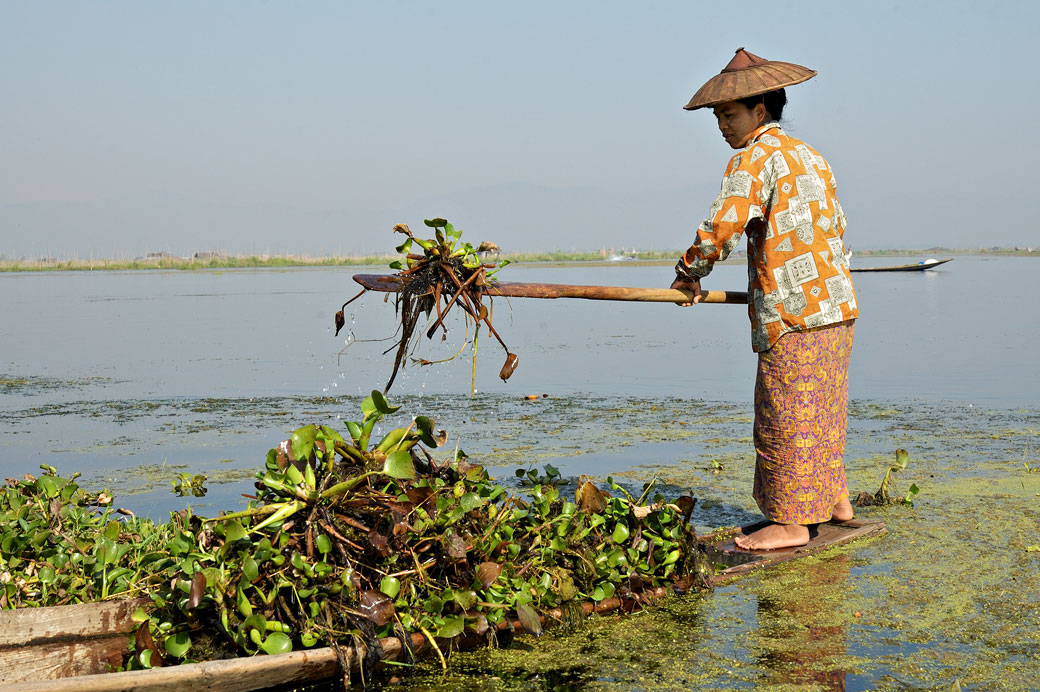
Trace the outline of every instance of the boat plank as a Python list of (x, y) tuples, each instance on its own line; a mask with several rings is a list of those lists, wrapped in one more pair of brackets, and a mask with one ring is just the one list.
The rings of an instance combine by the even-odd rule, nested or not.
[(137, 608), (150, 604), (150, 599), (125, 599), (62, 606), (0, 610), (0, 650), (10, 647), (24, 647), (32, 644), (100, 636), (119, 633), (124, 634), (130, 632), (133, 626), (131, 616)]
[(53, 681), (57, 679), (73, 679), (77, 676), (104, 674), (113, 667), (122, 666), (124, 653), (127, 649), (128, 634), (123, 633), (77, 641), (69, 641), (39, 644), (0, 652), (0, 682), (5, 690), (16, 688), (16, 683), (31, 681)]
[(140, 607), (152, 602), (148, 599), (131, 599), (50, 607), (17, 609), (0, 611), (0, 683), (7, 685), (23, 681), (51, 679), (102, 673), (122, 663), (129, 632), (133, 629), (132, 613)]
[(884, 535), (888, 531), (883, 521), (874, 519), (861, 520), (854, 519), (843, 522), (834, 521), (818, 524), (809, 543), (803, 546), (773, 550), (745, 550), (736, 546), (732, 538), (739, 534), (747, 535), (764, 526), (767, 522), (742, 527), (737, 531), (727, 531), (719, 533), (717, 538), (707, 537), (710, 556), (718, 565), (729, 565), (714, 575), (712, 582), (717, 584), (748, 572), (813, 554), (858, 538)]

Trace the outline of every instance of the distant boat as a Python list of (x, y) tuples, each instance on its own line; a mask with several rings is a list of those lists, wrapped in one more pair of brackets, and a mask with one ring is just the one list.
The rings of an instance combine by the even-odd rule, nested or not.
[(914, 264), (897, 265), (884, 267), (851, 268), (851, 272), (893, 272), (922, 271), (930, 269), (951, 261), (954, 258), (938, 259), (931, 258)]

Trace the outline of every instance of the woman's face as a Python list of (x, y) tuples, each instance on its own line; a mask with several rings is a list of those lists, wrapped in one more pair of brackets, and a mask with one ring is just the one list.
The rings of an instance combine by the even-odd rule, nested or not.
[(746, 146), (751, 137), (752, 133), (768, 120), (768, 114), (763, 104), (757, 104), (751, 109), (741, 103), (734, 101), (721, 104), (713, 108), (721, 133), (728, 144), (734, 149), (740, 149)]

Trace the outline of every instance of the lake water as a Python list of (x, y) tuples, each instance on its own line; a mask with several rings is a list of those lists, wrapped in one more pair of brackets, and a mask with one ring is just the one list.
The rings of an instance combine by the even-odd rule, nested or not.
[[(74, 390), (101, 399), (356, 394), (381, 386), (390, 370), (381, 344), (359, 343), (338, 356), (345, 339), (332, 337), (332, 316), (341, 302), (355, 293), (353, 273), (380, 271), (366, 268), (184, 272), (91, 272), (0, 275), (0, 370), (10, 375), (90, 381), (100, 385)], [(1027, 404), (1039, 400), (1034, 388), (1040, 368), (1034, 351), (1040, 328), (1034, 297), (1040, 284), (1040, 270), (1034, 258), (965, 256), (932, 271), (905, 273), (859, 273), (854, 276), (861, 307), (851, 374), (851, 398), (883, 399), (922, 398), (1001, 406)], [(754, 370), (747, 317), (743, 306), (704, 305), (684, 310), (671, 305), (567, 300), (495, 300), (494, 322), (521, 363), (510, 383), (497, 381), (503, 351), (485, 332), (479, 346), (478, 390), (491, 393), (674, 395), (740, 401), (748, 398)], [(660, 287), (669, 284), (671, 268), (630, 262), (596, 267), (510, 266), (501, 273), (504, 280)], [(468, 358), (461, 358), (450, 367), (407, 369), (393, 389), (402, 393), (468, 393)], [(354, 334), (361, 340), (390, 336), (394, 313), (376, 293), (347, 308)], [(706, 288), (741, 290), (747, 285), (743, 265), (720, 266), (705, 283)], [(461, 343), (462, 325), (456, 324), (444, 349), (435, 342), (418, 355), (452, 354)], [(907, 258), (863, 258), (873, 264), (898, 264)], [(24, 404), (28, 390), (13, 399)]]
[[(359, 397), (384, 384), (391, 369), (389, 349), (395, 323), (392, 304), (372, 293), (347, 308), (347, 330), (333, 337), (333, 314), (357, 289), (350, 276), (380, 271), (372, 267), (188, 272), (105, 272), (0, 274), (0, 477), (16, 477), (50, 463), (66, 474), (81, 470), (88, 486), (113, 488), (119, 505), (158, 519), (190, 502), (203, 515), (241, 506), (268, 449), (303, 423), (356, 419)], [(843, 690), (875, 689), (888, 674), (923, 685), (959, 679), (966, 689), (987, 690), (1001, 672), (1040, 670), (1038, 552), (1024, 550), (1040, 541), (1035, 509), (1040, 486), (1040, 415), (1037, 294), (1040, 264), (1033, 258), (962, 256), (930, 272), (854, 274), (861, 311), (850, 372), (850, 427), (847, 463), (852, 491), (874, 491), (894, 448), (906, 447), (914, 460), (901, 487), (913, 479), (923, 489), (913, 510), (869, 510), (890, 523), (890, 537), (855, 548), (825, 569), (840, 573), (839, 599), (868, 614), (860, 621), (841, 608), (841, 641), (824, 666), (839, 671)], [(485, 331), (479, 335), (475, 397), (470, 397), (470, 351), (449, 363), (425, 367), (409, 363), (389, 394), (405, 415), (428, 414), (496, 477), (510, 478), (514, 469), (553, 462), (566, 476), (611, 474), (634, 487), (656, 475), (664, 488), (701, 498), (693, 521), (706, 528), (756, 519), (750, 496), (750, 422), (754, 368), (746, 307), (729, 305), (678, 306), (568, 300), (498, 299), (492, 321), (521, 363), (507, 384), (497, 378), (505, 353)], [(790, 673), (806, 662), (774, 651), (807, 616), (795, 607), (779, 614), (763, 607), (788, 573), (754, 578), (683, 607), (701, 610), (656, 616), (650, 627), (679, 624), (711, 658), (676, 658), (675, 646), (632, 643), (647, 660), (687, 677), (657, 680), (657, 689), (751, 689), (766, 679), (809, 684)], [(626, 262), (602, 266), (509, 266), (502, 280), (663, 287), (672, 280), (669, 266)], [(453, 355), (466, 339), (461, 321), (450, 321), (448, 341), (424, 342), (416, 355), (433, 361)], [(209, 492), (204, 498), (181, 498), (170, 493), (170, 482), (178, 473), (206, 473)], [(719, 267), (704, 283), (707, 289), (745, 290), (746, 270), (736, 264)], [(980, 554), (949, 534), (969, 525), (1002, 537)], [(595, 678), (618, 680), (619, 689), (642, 689), (603, 654), (590, 663)], [(500, 666), (521, 665), (497, 660), (489, 670), (456, 680), (457, 688), (488, 689)], [(952, 562), (935, 575), (919, 559), (940, 545)], [(872, 265), (906, 263), (920, 258), (857, 258)], [(1013, 579), (991, 583), (992, 564), (1012, 571)], [(999, 523), (1009, 513), (1021, 519)]]

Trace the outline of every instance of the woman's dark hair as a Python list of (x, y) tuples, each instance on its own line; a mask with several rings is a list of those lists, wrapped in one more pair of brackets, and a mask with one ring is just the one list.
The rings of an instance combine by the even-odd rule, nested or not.
[(783, 110), (787, 102), (786, 91), (783, 88), (776, 90), (737, 100), (751, 110), (757, 104), (762, 103), (773, 120), (779, 121), (782, 117)]

